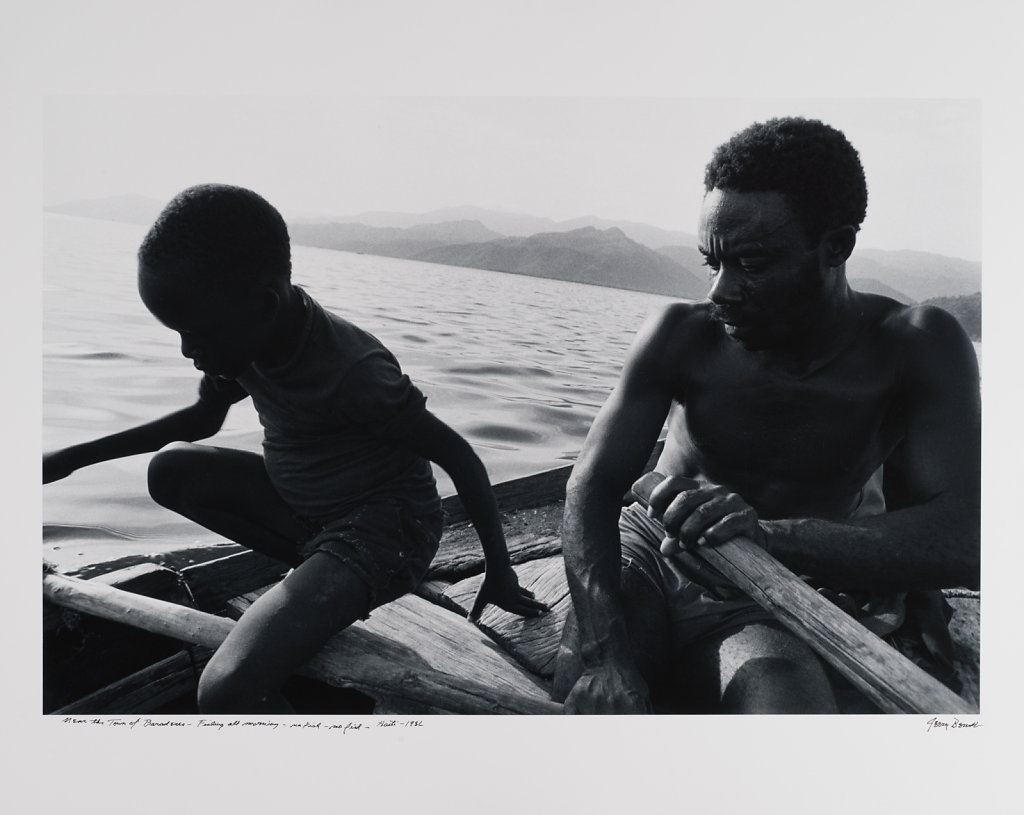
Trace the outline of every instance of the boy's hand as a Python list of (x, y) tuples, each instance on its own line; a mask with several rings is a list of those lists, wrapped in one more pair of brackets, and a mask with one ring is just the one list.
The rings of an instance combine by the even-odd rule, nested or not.
[(535, 599), (533, 593), (519, 585), (518, 577), (510, 565), (504, 569), (493, 571), (487, 570), (476, 596), (468, 618), (476, 622), (487, 603), (492, 603), (509, 612), (526, 617), (538, 616), (548, 610), (548, 606), (542, 602)]
[(65, 478), (77, 469), (65, 450), (60, 450), (44, 454), (42, 458), (42, 483), (45, 484)]

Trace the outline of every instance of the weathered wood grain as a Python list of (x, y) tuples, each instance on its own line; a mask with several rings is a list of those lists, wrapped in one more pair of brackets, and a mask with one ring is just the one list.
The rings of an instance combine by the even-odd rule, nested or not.
[[(481, 684), (496, 693), (516, 694), (547, 700), (548, 693), (541, 683), (506, 656), (495, 644), (462, 615), (443, 608), (415, 595), (406, 595), (373, 611), (367, 620), (357, 622), (333, 639), (324, 653), (329, 653), (340, 663), (362, 663), (361, 667), (350, 669), (364, 674), (382, 670), (379, 663), (384, 661), (413, 670), (426, 669), (448, 674)], [(250, 593), (231, 602), (233, 610), (240, 615), (262, 592)]]
[[(557, 713), (562, 708), (551, 700), (537, 681), (507, 658), (469, 622), (412, 594), (375, 611), (371, 618), (336, 635), (299, 673), (342, 687), (354, 687), (372, 696), (376, 693), (458, 713)], [(43, 592), (49, 601), (94, 615), (126, 622), (149, 631), (216, 649), (235, 624), (232, 620), (86, 581), (53, 574), (43, 574)]]
[[(473, 531), (469, 529), (470, 534), (457, 537), (448, 537), (443, 540), (428, 572), (428, 577), (455, 580), (484, 571), (485, 562), (479, 540)], [(516, 565), (536, 559), (553, 555), (561, 551), (560, 538), (556, 535), (544, 536), (521, 535), (509, 537), (506, 542), (512, 564)]]
[(976, 707), (980, 705), (980, 596), (978, 592), (944, 592), (947, 600), (953, 609), (953, 615), (949, 625), (953, 646), (953, 659), (955, 668), (963, 686), (959, 694)]
[[(538, 617), (527, 618), (512, 614), (489, 604), (481, 614), (477, 624), (484, 630), (521, 664), (533, 673), (545, 677), (553, 675), (562, 628), (571, 604), (562, 557), (558, 555), (523, 564), (517, 568), (520, 584), (533, 592), (536, 598), (548, 604), (550, 611)], [(465, 613), (470, 610), (483, 575), (476, 575), (453, 585), (443, 593)]]
[(219, 612), (223, 610), (228, 600), (232, 598), (281, 578), (290, 568), (282, 562), (256, 552), (247, 550), (181, 569), (181, 579), (191, 592), (196, 606), (204, 611)]

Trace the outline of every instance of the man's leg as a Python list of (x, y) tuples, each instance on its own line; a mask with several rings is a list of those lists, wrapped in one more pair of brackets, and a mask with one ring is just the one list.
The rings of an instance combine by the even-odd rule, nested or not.
[(823, 666), (808, 646), (780, 626), (772, 623), (750, 623), (725, 635), (682, 650), (680, 664), (682, 680), (695, 705), (708, 705), (707, 713), (837, 713), (834, 696)]
[(198, 699), (200, 711), (206, 713), (288, 713), (292, 710), (279, 691), (293, 671), (311, 658), (331, 636), (367, 614), (370, 604), (370, 588), (343, 560), (324, 552), (316, 552), (253, 604), (243, 615), (213, 656), (200, 677)]
[(262, 457), (254, 453), (194, 444), (176, 443), (157, 453), (150, 462), (148, 478), (150, 494), (156, 502), (229, 539), (294, 566), (300, 562), (296, 547), (312, 533), (294, 514), (271, 485)]

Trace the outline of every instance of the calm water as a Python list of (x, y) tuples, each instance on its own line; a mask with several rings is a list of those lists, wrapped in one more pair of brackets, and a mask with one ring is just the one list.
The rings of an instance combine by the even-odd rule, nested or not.
[[(552, 467), (575, 459), (591, 421), (617, 378), (626, 349), (644, 318), (670, 299), (659, 296), (513, 275), (297, 246), (293, 250), (293, 279), (324, 305), (376, 335), (396, 354), (404, 369), (428, 396), (428, 407), (470, 440), (495, 482)], [(192, 402), (199, 375), (178, 352), (177, 336), (157, 323), (141, 305), (134, 285), (135, 253), (145, 227), (47, 214), (45, 228), (43, 358), (43, 448), (47, 450), (95, 438), (152, 419)], [(43, 489), (44, 555), (69, 565), (122, 553), (160, 551), (216, 537), (152, 503), (145, 489), (146, 455), (89, 467)], [(215, 443), (258, 451), (262, 434), (249, 401), (234, 407)], [(452, 491), (446, 476), (435, 467), (442, 493)]]

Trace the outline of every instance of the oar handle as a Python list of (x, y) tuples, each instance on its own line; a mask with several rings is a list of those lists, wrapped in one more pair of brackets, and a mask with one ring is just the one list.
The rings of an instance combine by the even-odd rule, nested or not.
[[(895, 713), (978, 713), (977, 709), (829, 601), (748, 538), (738, 537), (724, 544), (690, 548), (691, 552), (710, 564), (760, 605), (769, 611), (785, 626), (843, 675), (883, 711)], [(665, 477), (659, 473), (647, 473), (634, 484), (632, 490), (639, 502), (646, 505), (653, 490)]]

